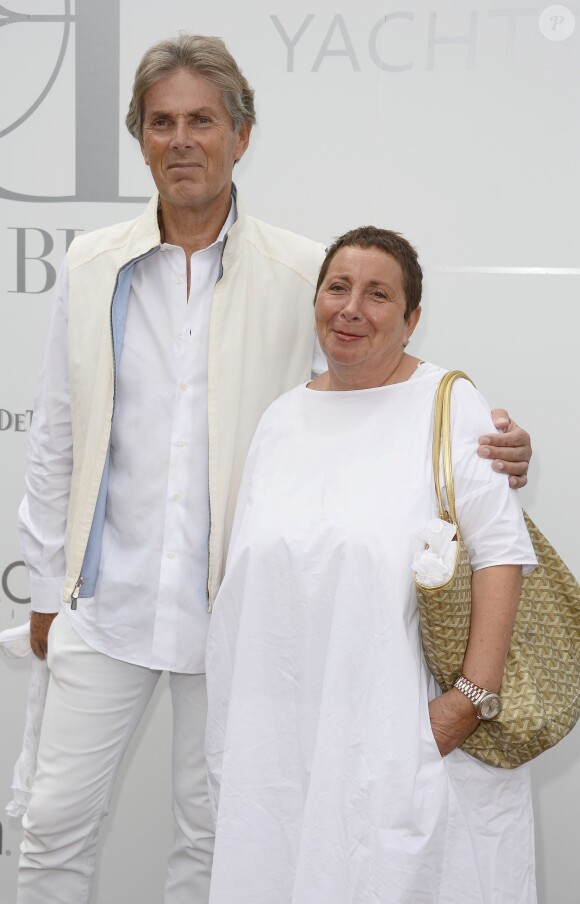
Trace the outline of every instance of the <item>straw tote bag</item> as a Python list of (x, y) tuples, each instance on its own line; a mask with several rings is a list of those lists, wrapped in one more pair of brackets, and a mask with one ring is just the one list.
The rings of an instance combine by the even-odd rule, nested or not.
[[(523, 577), (520, 600), (500, 692), (503, 709), (495, 719), (482, 722), (461, 747), (466, 752), (493, 766), (512, 768), (527, 762), (557, 743), (573, 728), (580, 716), (580, 588), (575, 578), (530, 518), (523, 513), (539, 564), (530, 575)], [(471, 568), (467, 552), (462, 542), (456, 516), (451, 457), (450, 406), (451, 388), (456, 379), (470, 379), (463, 372), (453, 371), (445, 374), (439, 385), (435, 401), (433, 449), (433, 468), (440, 518), (456, 526), (457, 549), (454, 574), (439, 587), (424, 587), (415, 579), (424, 651), (427, 664), (443, 691), (448, 690), (460, 674), (469, 633), (471, 604)], [(448, 509), (444, 509), (439, 480), (441, 450)]]

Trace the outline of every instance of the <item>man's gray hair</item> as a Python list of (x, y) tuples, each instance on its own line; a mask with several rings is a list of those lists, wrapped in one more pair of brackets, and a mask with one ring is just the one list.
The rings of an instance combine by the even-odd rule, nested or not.
[(230, 115), (235, 132), (244, 124), (251, 125), (255, 124), (254, 92), (222, 40), (217, 37), (198, 35), (180, 34), (177, 38), (164, 40), (154, 45), (146, 51), (136, 71), (132, 96), (125, 122), (130, 134), (138, 140), (142, 140), (144, 96), (149, 87), (178, 69), (184, 69), (198, 75), (222, 90), (224, 106)]

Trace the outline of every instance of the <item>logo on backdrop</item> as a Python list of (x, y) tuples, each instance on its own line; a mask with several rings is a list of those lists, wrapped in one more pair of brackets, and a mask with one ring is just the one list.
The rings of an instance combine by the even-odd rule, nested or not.
[(61, 260), (75, 236), (84, 230), (58, 227), (54, 235), (41, 227), (7, 227), (15, 236), (16, 284), (14, 289), (8, 289), (9, 293), (40, 294), (51, 290), (56, 281), (56, 268), (48, 258), (54, 250), (59, 251)]
[[(97, 3), (78, 2), (73, 14), (70, 0), (45, 0), (43, 14), (18, 12), (0, 4), (0, 41), (24, 39), (22, 57), (27, 60), (26, 35), (28, 26), (42, 27), (46, 33), (46, 42), (54, 42), (54, 64), (41, 91), (31, 104), (27, 105), (13, 122), (0, 126), (0, 139), (16, 130), (29, 119), (45, 100), (57, 81), (66, 57), (72, 53), (75, 63), (75, 193), (69, 196), (33, 195), (12, 191), (9, 186), (0, 185), (0, 199), (40, 202), (75, 201), (123, 202), (141, 202), (149, 199), (138, 197), (122, 197), (119, 193), (119, 76), (120, 54), (120, 0), (101, 0)], [(17, 82), (12, 85), (12, 91), (17, 90)], [(18, 0), (18, 7), (25, 4)]]
[[(0, 857), (4, 856), (9, 857), (13, 854), (8, 848), (4, 847), (4, 834), (1, 821), (0, 823)], [(5, 839), (8, 841), (8, 838)]]
[[(458, 48), (454, 58), (459, 66), (474, 69), (492, 29), (496, 32), (498, 41), (504, 41), (504, 66), (508, 69), (515, 65), (518, 35), (526, 27), (532, 27), (550, 41), (563, 41), (570, 37), (575, 27), (575, 17), (569, 7), (554, 5), (541, 11), (536, 8), (493, 8), (485, 13), (478, 9), (460, 8), (457, 16), (443, 15), (436, 9), (417, 13), (407, 10), (391, 11), (373, 23), (362, 43), (360, 17), (350, 19), (341, 14), (331, 16), (309, 13), (300, 22), (294, 17), (269, 16), (283, 44), (286, 54), (286, 72), (294, 72), (297, 68), (318, 73), (330, 58), (343, 58), (344, 65), (358, 73), (368, 61), (382, 71), (393, 73), (422, 68), (428, 71), (436, 69), (440, 58), (445, 56), (444, 46), (453, 45)], [(401, 51), (405, 40), (412, 36), (417, 38), (414, 51)], [(493, 43), (493, 62), (497, 65), (497, 43)], [(357, 29), (351, 28), (354, 20)]]
[(25, 595), (25, 586), (27, 578), (25, 562), (20, 560), (9, 563), (4, 569), (2, 573), (1, 580), (2, 591), (4, 595), (10, 603), (20, 604), (24, 605), (30, 603), (30, 597)]
[(32, 419), (33, 411), (28, 409), (23, 412), (13, 412), (0, 407), (0, 432), (27, 432), (30, 426)]

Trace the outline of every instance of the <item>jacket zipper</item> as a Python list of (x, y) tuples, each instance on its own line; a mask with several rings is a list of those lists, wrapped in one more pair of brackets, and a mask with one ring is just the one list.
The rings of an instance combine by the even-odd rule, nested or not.
[[(209, 482), (208, 483), (209, 519), (208, 544), (207, 548), (208, 552), (208, 578), (207, 582), (208, 602), (208, 613), (211, 614), (213, 606), (212, 605), (210, 593), (210, 544), (212, 525), (211, 496)], [(220, 270), (216, 284), (216, 288), (223, 277), (223, 259), (229, 235), (229, 230), (224, 236), (222, 247), (220, 262)]]
[(84, 582), (84, 579), (81, 575), (76, 583), (71, 595), (71, 610), (76, 610), (80, 590)]

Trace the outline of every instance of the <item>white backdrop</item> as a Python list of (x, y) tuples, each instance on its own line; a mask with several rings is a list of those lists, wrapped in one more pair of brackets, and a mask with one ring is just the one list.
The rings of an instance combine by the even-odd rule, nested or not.
[[(0, 6), (0, 486), (0, 630), (25, 621), (27, 588), (16, 531), (17, 508), (22, 494), (25, 447), (54, 274), (72, 234), (137, 215), (152, 189), (149, 174), (123, 125), (134, 69), (144, 49), (159, 39), (182, 30), (223, 36), (256, 91), (259, 122), (235, 178), (247, 209), (256, 216), (324, 241), (353, 226), (371, 223), (400, 230), (417, 245), (426, 273), (424, 316), (413, 340), (413, 352), (441, 364), (467, 370), (492, 404), (504, 404), (533, 434), (535, 453), (529, 487), (522, 494), (525, 505), (579, 577), (580, 553), (574, 519), (580, 507), (577, 467), (579, 438), (577, 358), (580, 329), (578, 236), (580, 135), (577, 104), (579, 77), (580, 7), (506, 0), (317, 0), (316, 4), (259, 0), (163, 0), (8, 0)], [(163, 684), (127, 760), (104, 832), (95, 903), (159, 904), (169, 837), (169, 697)], [(541, 904), (580, 903), (580, 728), (561, 744), (534, 764), (539, 886)], [(4, 659), (0, 661), (0, 803), (6, 802), (22, 730), (27, 663)], [(0, 904), (13, 904), (20, 827), (6, 817), (0, 809)]]

